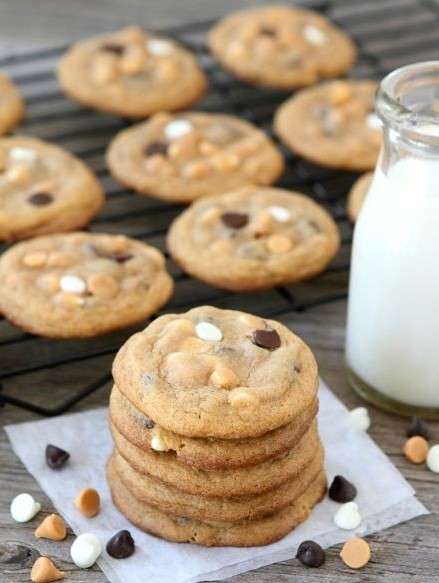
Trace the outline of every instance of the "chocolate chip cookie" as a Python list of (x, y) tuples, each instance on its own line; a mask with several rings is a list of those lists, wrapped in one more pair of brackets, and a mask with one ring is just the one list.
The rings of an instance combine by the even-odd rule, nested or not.
[(0, 73), (0, 135), (7, 133), (17, 125), (21, 121), (24, 116), (25, 106), (19, 90), (5, 74)]
[(322, 470), (323, 464), (323, 453), (321, 448), (316, 456), (304, 467), (298, 475), (286, 481), (277, 488), (256, 495), (218, 498), (219, 497), (208, 497), (186, 493), (147, 474), (136, 471), (119, 452), (114, 452), (112, 461), (123, 482), (136, 498), (145, 503), (161, 508), (167, 513), (177, 516), (184, 516), (202, 521), (235, 522), (246, 520), (254, 520), (279, 510), (292, 503), (313, 483)]
[(323, 497), (326, 491), (326, 479), (322, 471), (312, 484), (308, 487), (304, 493), (291, 504), (272, 514), (256, 520), (245, 520), (235, 523), (229, 523), (205, 522), (183, 516), (173, 516), (158, 508), (137, 499), (126, 486), (111, 461), (107, 468), (107, 477), (114, 503), (119, 509), (130, 521), (141, 529), (166, 539), (177, 542), (188, 542), (210, 546), (252, 546), (268, 544), (280, 539), (299, 524), (307, 519), (312, 509)]
[(191, 53), (173, 40), (148, 33), (137, 27), (131, 26), (116, 32), (80, 41), (72, 47), (62, 59), (58, 69), (58, 78), (62, 89), (73, 99), (87, 106), (130, 118), (144, 118), (158, 111), (173, 111), (187, 108), (203, 96), (207, 83), (206, 79), (195, 58)]
[(224, 67), (238, 78), (255, 85), (284, 89), (292, 89), (313, 84), (321, 79), (337, 77), (349, 69), (356, 60), (356, 48), (347, 35), (324, 17), (314, 12), (302, 8), (282, 5), (251, 8), (233, 13), (214, 26), (209, 35), (209, 45), (212, 52)]
[(199, 469), (206, 470), (245, 467), (249, 467), (280, 456), (293, 447), (308, 429), (317, 412), (318, 404), (314, 402), (290, 423), (256, 438), (225, 440), (204, 438), (191, 438), (168, 431), (155, 423), (130, 403), (130, 402), (115, 385), (111, 391), (109, 414), (113, 426), (132, 444), (145, 451), (158, 451), (171, 452), (182, 462)]
[(38, 235), (75, 230), (87, 224), (100, 210), (104, 202), (104, 194), (96, 177), (84, 163), (58, 146), (31, 137), (15, 136), (0, 139), (0, 240), (13, 241)]
[(241, 292), (273, 287), (310, 278), (323, 270), (335, 255), (339, 247), (340, 239), (337, 227), (330, 215), (310, 198), (301, 194), (273, 188), (250, 186), (218, 196), (195, 202), (172, 223), (168, 236), (168, 248), (174, 260), (187, 272), (206, 283), (222, 288)]
[(143, 331), (134, 335), (122, 346), (114, 361), (113, 374), (117, 387), (136, 407), (157, 424), (169, 431), (190, 437), (226, 439), (256, 437), (291, 422), (315, 401), (318, 384), (317, 366), (310, 350), (304, 342), (280, 323), (240, 312), (205, 306), (201, 306), (182, 314), (170, 314), (157, 318)]
[(357, 81), (353, 80), (343, 81), (339, 80), (320, 84), (314, 87), (302, 90), (285, 102), (276, 113), (274, 123), (275, 131), (282, 141), (295, 153), (317, 164), (342, 169), (358, 171), (369, 170), (375, 166), (382, 140), (382, 133), (380, 120), (374, 112), (374, 97), (377, 85), (374, 81), (366, 80)]
[(372, 181), (373, 176), (373, 172), (369, 172), (359, 177), (353, 185), (348, 195), (347, 204), (347, 212), (348, 216), (352, 222), (356, 222), (366, 196)]
[(5, 317), (18, 326), (31, 333), (56, 338), (70, 338), (95, 336), (142, 321), (166, 303), (172, 292), (173, 284), (165, 269), (163, 256), (157, 249), (124, 236), (75, 232), (70, 234), (52, 235), (37, 238), (17, 244), (3, 254), (0, 259), (0, 310)]
[(198, 496), (227, 498), (262, 494), (279, 487), (287, 481), (291, 481), (301, 475), (306, 467), (317, 457), (321, 457), (322, 447), (317, 430), (317, 424), (314, 420), (306, 432), (293, 448), (281, 456), (250, 467), (206, 471), (192, 467), (178, 460), (172, 452), (158, 452), (142, 450), (130, 443), (114, 426), (110, 424), (112, 434), (116, 450), (138, 473), (149, 475), (186, 493)]
[(167, 201), (178, 202), (190, 202), (202, 196), (221, 193), (248, 184), (268, 185), (276, 181), (284, 167), (283, 158), (274, 144), (264, 133), (248, 122), (229, 115), (193, 112), (178, 115), (158, 114), (146, 122), (121, 131), (110, 145), (107, 155), (107, 163), (114, 177), (123, 184), (143, 194), (148, 194)]

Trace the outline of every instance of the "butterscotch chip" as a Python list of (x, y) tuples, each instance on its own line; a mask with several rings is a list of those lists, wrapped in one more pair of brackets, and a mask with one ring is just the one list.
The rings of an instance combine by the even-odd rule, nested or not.
[(202, 160), (198, 160), (188, 163), (183, 169), (182, 174), (185, 178), (192, 179), (199, 179), (203, 178), (207, 176), (211, 173), (211, 169), (210, 165), (206, 162)]
[(47, 253), (39, 251), (31, 252), (26, 254), (23, 258), (23, 264), (29, 267), (41, 267), (46, 264), (47, 258)]
[(124, 55), (119, 64), (119, 70), (128, 75), (134, 75), (141, 72), (145, 68), (146, 58), (146, 50), (139, 46), (132, 46)]
[(55, 274), (51, 273), (47, 273), (38, 278), (37, 282), (38, 286), (46, 291), (51, 294), (54, 294), (60, 290), (60, 277)]
[(208, 156), (214, 154), (218, 151), (218, 147), (214, 144), (210, 142), (206, 141), (202, 141), (199, 145), (199, 150), (201, 154)]
[(34, 564), (31, 571), (31, 581), (34, 583), (49, 583), (63, 579), (65, 575), (64, 573), (57, 569), (53, 562), (47, 557), (39, 557)]
[(329, 99), (333, 105), (338, 105), (346, 102), (351, 99), (352, 95), (352, 90), (348, 83), (342, 82), (335, 82), (331, 87), (329, 95)]
[(31, 177), (31, 172), (28, 166), (24, 164), (15, 164), (9, 168), (6, 174), (7, 180), (16, 184), (23, 184), (29, 181)]
[(145, 163), (145, 167), (146, 171), (158, 176), (171, 176), (176, 174), (176, 170), (173, 166), (162, 154), (156, 154), (147, 158)]
[(222, 365), (217, 365), (215, 369), (210, 378), (211, 382), (217, 387), (226, 389), (230, 389), (238, 384), (239, 380), (237, 376), (234, 371), (227, 367)]
[(66, 252), (60, 252), (56, 251), (50, 253), (47, 262), (48, 266), (53, 267), (66, 267), (71, 265), (75, 263), (78, 258), (75, 254)]
[(65, 539), (67, 535), (67, 528), (63, 518), (56, 514), (51, 514), (45, 518), (35, 531), (35, 536), (38, 538), (43, 538), (56, 541), (60, 541)]
[(417, 464), (423, 463), (427, 457), (429, 446), (427, 441), (424, 437), (418, 436), (413, 436), (407, 440), (404, 446), (404, 453), (407, 459), (411, 462)]
[(81, 491), (75, 499), (75, 505), (82, 514), (88, 518), (91, 518), (97, 515), (100, 509), (100, 498), (99, 494), (94, 488), (88, 488)]
[(75, 294), (66, 292), (62, 292), (54, 295), (54, 301), (58, 304), (68, 309), (74, 309), (84, 305), (85, 301), (84, 298)]
[(369, 545), (364, 539), (358, 538), (354, 538), (346, 541), (340, 553), (340, 557), (347, 566), (354, 569), (359, 569), (365, 566), (369, 562), (371, 555), (371, 551)]
[(112, 298), (116, 296), (120, 290), (120, 286), (116, 280), (110, 275), (102, 273), (98, 273), (90, 276), (87, 281), (87, 286), (90, 293), (99, 298), (107, 300)]
[(293, 245), (292, 241), (288, 236), (274, 234), (269, 237), (266, 242), (267, 249), (272, 253), (284, 253), (290, 251)]
[(215, 155), (210, 159), (214, 168), (220, 172), (229, 172), (233, 171), (240, 166), (240, 160), (239, 156), (233, 153), (222, 152)]

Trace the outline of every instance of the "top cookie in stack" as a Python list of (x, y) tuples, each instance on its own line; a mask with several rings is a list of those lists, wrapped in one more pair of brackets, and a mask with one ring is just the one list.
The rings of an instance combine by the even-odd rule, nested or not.
[(305, 519), (324, 493), (326, 484), (323, 468), (323, 452), (316, 425), (318, 375), (312, 352), (301, 340), (281, 324), (244, 313), (204, 306), (180, 315), (166, 315), (155, 320), (146, 330), (131, 337), (118, 353), (113, 368), (115, 383), (110, 404), (110, 421), (116, 447), (108, 467), (108, 479), (115, 503), (128, 518), (142, 529), (170, 540), (208, 545), (252, 546), (269, 543), (280, 538)]

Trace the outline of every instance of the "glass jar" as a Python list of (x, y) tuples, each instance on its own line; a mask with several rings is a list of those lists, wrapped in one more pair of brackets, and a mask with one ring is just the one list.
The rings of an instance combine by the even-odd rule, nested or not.
[(381, 82), (376, 99), (376, 111), (383, 124), (383, 145), (370, 187), (354, 231), (348, 309), (346, 356), (349, 382), (358, 393), (378, 406), (402, 414), (416, 414), (428, 417), (439, 417), (439, 61), (410, 65), (392, 72)]

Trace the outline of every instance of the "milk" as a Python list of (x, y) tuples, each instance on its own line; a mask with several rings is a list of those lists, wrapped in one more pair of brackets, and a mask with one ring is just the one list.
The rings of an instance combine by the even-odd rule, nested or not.
[(399, 160), (384, 174), (379, 163), (355, 229), (353, 246), (349, 296), (346, 357), (348, 366), (361, 380), (391, 399), (410, 405), (430, 408), (439, 407), (439, 159), (411, 155)]

